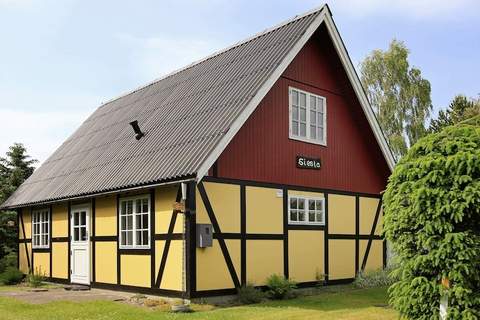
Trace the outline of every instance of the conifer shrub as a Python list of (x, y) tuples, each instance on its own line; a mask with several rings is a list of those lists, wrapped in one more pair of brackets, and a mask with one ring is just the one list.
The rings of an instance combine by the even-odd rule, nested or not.
[(448, 319), (476, 319), (480, 317), (480, 128), (478, 120), (446, 128), (441, 132), (429, 135), (418, 141), (397, 164), (391, 176), (383, 198), (385, 215), (384, 234), (393, 247), (398, 263), (395, 273), (400, 279), (390, 287), (391, 304), (405, 317), (411, 319), (437, 319), (439, 315), (439, 307), (441, 296), (448, 295)]

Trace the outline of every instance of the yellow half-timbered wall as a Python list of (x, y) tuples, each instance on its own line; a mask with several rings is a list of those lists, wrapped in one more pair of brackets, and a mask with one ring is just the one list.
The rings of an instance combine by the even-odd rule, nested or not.
[[(385, 264), (385, 245), (381, 235), (382, 216), (380, 196), (290, 187), (279, 185), (241, 182), (207, 178), (195, 188), (193, 204), (192, 215), (187, 220), (185, 213), (174, 210), (173, 204), (180, 201), (181, 189), (179, 185), (159, 187), (148, 191), (100, 196), (72, 203), (62, 202), (49, 206), (51, 214), (51, 240), (49, 249), (32, 249), (32, 208), (22, 208), (19, 217), (19, 267), (25, 274), (31, 270), (42, 273), (53, 280), (70, 282), (69, 240), (70, 235), (69, 208), (75, 204), (87, 204), (91, 209), (91, 278), (92, 286), (135, 290), (148, 289), (158, 293), (179, 295), (186, 290), (190, 290), (190, 296), (228, 293), (236, 287), (249, 283), (258, 286), (265, 286), (267, 278), (273, 274), (283, 275), (302, 285), (312, 285), (322, 282), (330, 283), (351, 281), (359, 270), (372, 270), (380, 268)], [(151, 200), (151, 225), (153, 233), (150, 249), (120, 249), (118, 242), (118, 205), (121, 198), (136, 195), (149, 195)], [(322, 199), (324, 204), (325, 220), (323, 225), (302, 225), (288, 223), (289, 196)], [(195, 239), (185, 240), (185, 231), (193, 220), (189, 230), (197, 224), (213, 224), (214, 237), (212, 247), (196, 248)]]
[[(381, 215), (377, 218), (375, 231), (371, 234), (380, 201), (380, 196), (330, 191), (325, 192), (308, 189), (255, 183), (231, 181), (213, 178), (208, 178), (197, 188), (196, 199), (196, 222), (211, 224), (214, 230), (214, 238), (212, 247), (196, 248), (196, 289), (198, 294), (210, 291), (222, 292), (235, 287), (235, 278), (242, 284), (248, 283), (259, 286), (265, 285), (267, 278), (273, 274), (284, 275), (301, 284), (314, 284), (326, 281), (330, 283), (352, 281), (358, 271), (362, 269), (370, 270), (384, 267), (385, 244), (381, 237)], [(324, 199), (326, 220), (324, 225), (308, 226), (288, 223), (288, 196), (301, 196), (318, 199)], [(226, 249), (222, 249), (221, 241), (224, 241)]]

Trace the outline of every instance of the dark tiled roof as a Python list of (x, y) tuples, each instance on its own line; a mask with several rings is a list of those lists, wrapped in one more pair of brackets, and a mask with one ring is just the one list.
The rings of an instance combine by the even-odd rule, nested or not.
[[(235, 45), (99, 107), (33, 174), (2, 206), (11, 207), (77, 197), (194, 176), (240, 114), (276, 69), (324, 8), (320, 8), (305, 15), (298, 17)], [(136, 119), (146, 135), (137, 142), (129, 123)]]

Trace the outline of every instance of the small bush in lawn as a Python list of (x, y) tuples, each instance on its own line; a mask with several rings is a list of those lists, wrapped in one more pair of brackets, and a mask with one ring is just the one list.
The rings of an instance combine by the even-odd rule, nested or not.
[(22, 280), (24, 275), (21, 271), (14, 267), (10, 266), (6, 268), (4, 272), (0, 274), (0, 284), (7, 285), (13, 285), (18, 283)]
[(255, 288), (252, 284), (248, 284), (238, 289), (238, 301), (243, 304), (251, 304), (260, 303), (265, 297), (265, 293), (260, 290)]
[(35, 269), (35, 271), (34, 273), (30, 273), (27, 277), (27, 282), (29, 286), (35, 288), (40, 287), (45, 279), (45, 277), (44, 275), (41, 271), (41, 269)]
[(382, 268), (375, 270), (360, 272), (358, 273), (354, 283), (354, 286), (358, 288), (367, 288), (378, 287), (389, 286), (396, 282), (397, 278), (392, 274), (392, 268), (388, 267), (389, 268), (382, 269)]
[(296, 288), (296, 283), (277, 274), (272, 274), (267, 280), (267, 286), (269, 290), (267, 292), (270, 298), (275, 299), (286, 299), (295, 297), (294, 289)]

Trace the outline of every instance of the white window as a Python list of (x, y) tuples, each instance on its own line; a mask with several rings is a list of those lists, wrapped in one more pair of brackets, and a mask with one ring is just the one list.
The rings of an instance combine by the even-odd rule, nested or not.
[(317, 144), (326, 145), (326, 98), (291, 87), (289, 89), (289, 137), (293, 139)]
[(305, 224), (324, 225), (325, 210), (324, 209), (324, 198), (317, 198), (298, 196), (289, 196), (289, 223), (294, 224)]
[(49, 248), (50, 236), (50, 216), (49, 209), (45, 208), (46, 209), (40, 209), (32, 210), (32, 242), (33, 248)]
[(150, 248), (150, 196), (139, 196), (126, 198), (120, 200), (120, 248), (129, 249), (146, 249)]

